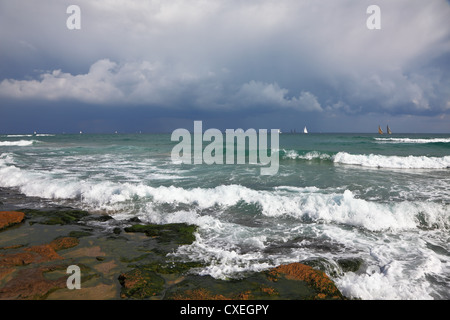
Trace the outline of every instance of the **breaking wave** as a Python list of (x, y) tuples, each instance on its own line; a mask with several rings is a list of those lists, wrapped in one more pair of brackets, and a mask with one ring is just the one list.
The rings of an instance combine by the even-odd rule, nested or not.
[[(195, 188), (189, 189), (172, 186), (162, 186), (154, 187), (142, 184), (104, 181), (85, 181), (74, 178), (54, 177), (51, 172), (40, 172), (24, 170), (12, 165), (9, 159), (2, 157), (0, 161), (0, 186), (18, 188), (24, 195), (59, 200), (77, 200), (80, 205), (90, 209), (119, 211), (134, 208), (137, 202), (152, 206), (167, 204), (175, 209), (181, 208), (199, 211), (212, 209), (222, 211), (243, 203), (253, 206), (256, 212), (267, 217), (288, 217), (304, 221), (318, 221), (362, 227), (369, 230), (408, 229), (431, 225), (446, 229), (449, 225), (449, 207), (442, 204), (423, 202), (378, 203), (357, 198), (351, 191), (325, 193), (318, 188), (279, 187), (268, 190), (257, 190), (239, 185), (220, 185), (214, 188)], [(151, 210), (143, 214), (151, 214)]]
[(412, 144), (416, 143), (417, 144), (438, 143), (450, 143), (450, 138), (420, 138), (416, 139), (408, 138), (375, 138), (375, 140), (380, 142), (387, 143), (408, 143)]
[(280, 151), (280, 155), (282, 159), (291, 159), (312, 160), (329, 160), (333, 157), (327, 153), (319, 152), (320, 151), (301, 152), (293, 150), (286, 150), (284, 149)]
[(39, 142), (40, 141), (32, 140), (19, 140), (17, 141), (0, 141), (0, 146), (29, 146), (34, 144), (35, 143)]
[(346, 152), (340, 152), (333, 156), (333, 162), (337, 163), (353, 165), (357, 165), (365, 167), (386, 168), (411, 169), (445, 169), (450, 168), (450, 156), (438, 157), (416, 156), (390, 156), (371, 154), (368, 155), (364, 154), (350, 154)]
[(333, 163), (340, 164), (356, 165), (364, 167), (402, 169), (445, 169), (450, 168), (450, 156), (439, 157), (419, 156), (392, 156), (373, 154), (352, 154), (345, 152), (339, 152), (333, 155), (328, 153), (316, 151), (304, 152), (293, 150), (286, 150), (282, 149), (280, 153), (281, 159), (292, 160), (319, 161), (329, 161)]

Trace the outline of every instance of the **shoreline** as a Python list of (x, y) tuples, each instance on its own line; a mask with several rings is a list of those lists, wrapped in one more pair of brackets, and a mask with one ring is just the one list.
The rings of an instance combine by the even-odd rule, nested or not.
[[(220, 280), (207, 276), (196, 275), (195, 270), (204, 266), (202, 262), (184, 262), (169, 255), (181, 245), (188, 245), (194, 241), (196, 226), (180, 223), (163, 225), (143, 224), (137, 219), (132, 219), (125, 222), (118, 221), (107, 215), (92, 214), (86, 211), (65, 207), (55, 207), (46, 210), (28, 209), (16, 210), (17, 214), (0, 212), (0, 218), (13, 218), (12, 224), (0, 225), (0, 300), (341, 300), (346, 299), (337, 288), (332, 280), (323, 272), (301, 263), (292, 263), (249, 275), (241, 279)], [(69, 265), (77, 265), (81, 271), (81, 289), (69, 290), (66, 281), (70, 275), (66, 271)]]

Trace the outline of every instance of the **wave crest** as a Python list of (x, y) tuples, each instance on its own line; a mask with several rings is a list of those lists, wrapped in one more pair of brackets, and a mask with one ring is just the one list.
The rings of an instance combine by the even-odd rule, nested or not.
[(17, 141), (0, 141), (0, 146), (29, 146), (34, 144), (35, 143), (40, 142), (36, 140), (19, 140)]
[(357, 165), (365, 167), (404, 169), (445, 169), (450, 168), (450, 156), (438, 157), (416, 156), (390, 156), (371, 154), (368, 155), (364, 154), (350, 154), (346, 152), (338, 152), (333, 158), (334, 163)]
[(430, 226), (447, 229), (450, 225), (448, 220), (450, 207), (443, 204), (428, 202), (414, 202), (408, 201), (388, 204), (375, 202), (357, 198), (351, 191), (340, 192), (326, 191), (309, 187), (279, 187), (269, 190), (257, 190), (239, 185), (220, 185), (214, 188), (195, 188), (189, 189), (173, 186), (161, 186), (155, 187), (141, 184), (110, 182), (112, 181), (81, 181), (75, 178), (58, 178), (47, 172), (26, 171), (10, 164), (7, 158), (3, 157), (0, 161), (0, 186), (17, 188), (26, 195), (58, 200), (76, 200), (81, 206), (95, 210), (109, 210), (117, 212), (126, 209), (146, 215), (158, 215), (158, 207), (168, 205), (174, 210), (192, 210), (196, 212), (212, 211), (225, 211), (243, 203), (253, 206), (255, 213), (269, 218), (288, 217), (304, 222), (319, 222), (344, 224), (363, 228), (374, 231), (390, 229), (412, 229)]
[(284, 159), (290, 159), (313, 160), (330, 160), (332, 156), (326, 153), (321, 152), (317, 151), (312, 151), (304, 153), (299, 153), (298, 151), (292, 150), (287, 150), (283, 149), (281, 153), (281, 157)]
[(450, 143), (450, 138), (420, 138), (416, 139), (408, 138), (375, 138), (375, 140), (384, 143), (408, 143), (412, 144), (416, 143), (417, 144), (438, 143)]

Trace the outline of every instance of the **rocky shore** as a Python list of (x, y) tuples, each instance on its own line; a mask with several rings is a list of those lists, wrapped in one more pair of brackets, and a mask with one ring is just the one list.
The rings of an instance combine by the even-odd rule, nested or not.
[[(128, 300), (133, 299), (168, 300), (341, 300), (345, 298), (325, 273), (306, 264), (296, 263), (284, 265), (262, 272), (251, 274), (242, 279), (222, 280), (196, 274), (195, 270), (204, 266), (202, 262), (188, 262), (179, 260), (170, 255), (179, 246), (191, 244), (195, 239), (196, 225), (176, 224), (159, 225), (145, 224), (136, 219), (120, 222), (107, 215), (96, 215), (85, 211), (64, 207), (59, 207), (46, 210), (26, 209), (0, 212), (0, 300), (38, 300), (42, 299), (55, 300)], [(72, 265), (79, 266), (81, 275), (81, 289), (70, 289), (66, 286), (69, 275), (67, 268)]]

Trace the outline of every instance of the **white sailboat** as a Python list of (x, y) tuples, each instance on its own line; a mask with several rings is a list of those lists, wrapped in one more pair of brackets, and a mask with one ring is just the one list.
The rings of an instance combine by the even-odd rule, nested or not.
[(303, 133), (307, 134), (308, 132), (306, 127), (305, 125), (303, 132)]

